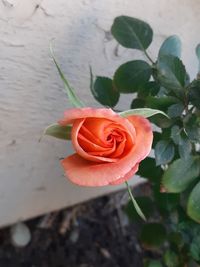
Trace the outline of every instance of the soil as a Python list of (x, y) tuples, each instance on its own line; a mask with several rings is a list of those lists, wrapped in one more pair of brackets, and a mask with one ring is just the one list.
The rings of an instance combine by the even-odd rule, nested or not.
[(52, 213), (26, 222), (31, 232), (31, 242), (25, 247), (17, 247), (12, 244), (10, 236), (10, 228), (0, 229), (0, 267), (143, 267), (142, 263), (144, 254), (137, 240), (137, 234), (139, 230), (139, 226), (135, 224), (130, 223), (123, 210), (123, 207), (127, 201), (127, 192), (123, 191), (111, 195), (102, 197), (74, 207)]

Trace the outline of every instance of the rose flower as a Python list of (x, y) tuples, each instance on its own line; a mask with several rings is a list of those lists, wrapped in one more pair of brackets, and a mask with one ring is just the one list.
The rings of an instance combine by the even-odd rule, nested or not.
[(66, 175), (73, 183), (83, 186), (95, 186), (116, 185), (125, 182), (137, 172), (139, 164), (150, 152), (152, 143), (153, 136), (151, 126), (148, 120), (141, 116), (132, 115), (125, 118), (119, 115), (110, 109), (102, 108), (103, 109), (83, 108), (68, 109), (64, 114), (64, 118), (58, 122), (61, 126), (72, 125), (71, 138), (75, 153), (67, 157), (61, 161), (63, 167)]

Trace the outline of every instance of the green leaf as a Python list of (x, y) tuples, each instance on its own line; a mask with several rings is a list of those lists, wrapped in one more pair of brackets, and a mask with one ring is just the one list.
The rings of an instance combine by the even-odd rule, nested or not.
[(100, 77), (98, 76), (95, 81), (92, 89), (92, 93), (94, 97), (97, 101), (103, 105), (111, 107), (114, 107), (118, 102), (120, 95), (116, 88), (113, 85), (112, 79), (104, 77)]
[(174, 143), (178, 145), (180, 141), (180, 134), (182, 130), (181, 128), (180, 130), (180, 127), (176, 125), (174, 125), (171, 129), (171, 137)]
[(84, 107), (84, 105), (80, 99), (79, 99), (75, 93), (74, 89), (70, 86), (62, 71), (55, 58), (53, 52), (52, 46), (50, 46), (50, 50), (52, 58), (55, 64), (59, 74), (64, 84), (64, 87), (67, 94), (70, 102), (73, 106), (78, 107)]
[(196, 48), (196, 54), (199, 62), (199, 66), (198, 70), (200, 73), (200, 44), (198, 44)]
[(140, 216), (141, 219), (145, 221), (146, 221), (146, 218), (143, 212), (135, 199), (132, 193), (131, 188), (126, 180), (125, 182), (129, 196), (131, 202), (133, 206), (135, 211), (137, 212), (138, 216)]
[(200, 138), (200, 118), (199, 118), (194, 114), (193, 114), (188, 118), (186, 118), (185, 126), (185, 130), (188, 137), (191, 141), (195, 142), (199, 142)]
[(158, 97), (156, 96), (147, 96), (146, 101), (146, 106), (150, 107), (149, 108), (165, 110), (171, 105), (177, 102), (177, 99), (173, 97), (169, 96)]
[(171, 55), (166, 55), (161, 57), (160, 57), (157, 64), (158, 72), (157, 77), (163, 87), (165, 87), (168, 91), (172, 91), (174, 94), (178, 96), (178, 97), (183, 96), (185, 83), (186, 77), (186, 72), (185, 67), (180, 59)]
[(191, 143), (185, 133), (186, 132), (181, 132), (181, 134), (179, 138), (179, 144), (178, 149), (180, 157), (186, 159), (190, 156), (192, 150), (192, 146)]
[[(155, 210), (154, 205), (152, 201), (149, 197), (141, 196), (139, 197), (135, 197), (135, 199), (141, 209), (144, 213), (147, 219), (148, 218), (152, 216), (153, 216)], [(129, 201), (125, 208), (125, 211), (131, 221), (141, 221), (141, 218), (133, 207), (132, 201)]]
[(141, 98), (145, 98), (150, 95), (150, 96), (154, 96), (158, 94), (160, 87), (160, 85), (156, 82), (154, 81), (150, 81), (148, 82), (141, 87), (138, 92), (138, 97)]
[(169, 249), (165, 252), (164, 257), (164, 263), (165, 263), (167, 267), (174, 267), (179, 266), (179, 259), (177, 254), (173, 251)]
[(164, 226), (162, 224), (158, 223), (149, 223), (144, 225), (143, 225), (140, 236), (140, 239), (145, 248), (154, 249), (160, 247), (165, 241), (167, 237), (166, 231)]
[(170, 55), (175, 56), (179, 58), (180, 58), (181, 54), (181, 41), (179, 37), (175, 35), (168, 37), (163, 43), (159, 51), (159, 53), (158, 57), (161, 57), (165, 55)]
[(149, 260), (145, 260), (144, 265), (144, 267), (162, 267), (163, 265), (157, 260), (151, 260), (147, 259)]
[(137, 175), (141, 176), (141, 177), (149, 179), (153, 182), (158, 182), (161, 177), (163, 173), (162, 169), (160, 167), (156, 166), (155, 159), (153, 158), (148, 157), (141, 161), (141, 162), (139, 166), (139, 171), (138, 169)]
[(149, 64), (144, 61), (140, 60), (133, 60), (135, 61), (130, 61), (120, 66), (116, 71), (114, 75), (114, 83), (115, 85), (121, 93), (131, 93), (135, 92), (141, 88), (146, 83), (149, 81), (151, 74), (151, 68)]
[(133, 115), (137, 115), (142, 116), (146, 118), (148, 118), (157, 114), (160, 114), (168, 118), (168, 116), (163, 112), (159, 110), (147, 108), (141, 108), (136, 109), (132, 109), (124, 111), (119, 113), (120, 116), (125, 117)]
[(199, 109), (200, 109), (200, 80), (194, 80), (191, 85), (189, 89), (189, 95), (188, 93), (189, 99), (189, 100), (193, 105)]
[(171, 244), (175, 244), (178, 248), (180, 248), (184, 245), (184, 241), (181, 233), (177, 231), (177, 233), (175, 230), (174, 232), (170, 232), (168, 236), (168, 239)]
[(181, 116), (184, 110), (184, 107), (182, 103), (177, 103), (172, 105), (168, 108), (167, 114), (169, 115), (170, 118), (182, 117)]
[[(153, 142), (152, 146), (154, 149), (158, 141), (161, 141), (159, 140), (163, 139), (162, 133), (160, 132), (154, 131), (153, 136)], [(155, 159), (154, 160), (155, 162)]]
[(156, 114), (154, 117), (150, 118), (150, 120), (151, 122), (159, 127), (165, 129), (163, 128), (167, 128), (171, 126), (172, 124), (173, 126), (173, 123), (172, 119), (171, 121), (169, 117), (161, 115), (162, 114)]
[(200, 236), (195, 236), (195, 237), (192, 241), (191, 245), (190, 246), (190, 253), (193, 259), (199, 262), (200, 260)]
[(195, 179), (199, 176), (200, 170), (199, 158), (191, 156), (186, 159), (181, 158), (173, 162), (165, 172), (162, 179), (162, 183), (164, 187), (168, 192), (177, 193), (184, 191)]
[(152, 42), (153, 32), (150, 26), (145, 22), (141, 20), (134, 18), (126, 16), (120, 16), (116, 18), (115, 19), (111, 29), (112, 34), (117, 41), (123, 46), (127, 48), (138, 49), (143, 51), (148, 48), (148, 47), (151, 43)]
[(175, 149), (174, 146), (171, 141), (163, 140), (162, 140), (158, 142), (155, 147), (155, 153), (156, 165), (158, 166), (160, 165), (169, 163), (173, 158), (175, 153)]
[(158, 189), (155, 188), (154, 189), (154, 194), (155, 202), (161, 214), (165, 214), (163, 215), (170, 213), (177, 208), (178, 205), (180, 200), (180, 195), (178, 194), (166, 193), (162, 193), (159, 191), (157, 190), (159, 189), (160, 191), (160, 185)]
[(143, 99), (137, 98), (135, 100), (134, 98), (131, 104), (131, 109), (139, 108), (143, 108), (145, 105), (145, 101)]
[[(200, 223), (200, 182), (197, 182), (199, 183), (195, 186), (190, 195), (189, 198), (187, 206), (187, 212), (190, 217), (197, 222)], [(200, 162), (199, 163), (200, 165)]]
[(62, 126), (58, 124), (53, 124), (49, 126), (44, 130), (44, 135), (47, 135), (55, 137), (61, 139), (67, 140), (71, 140), (71, 132), (72, 126), (68, 125), (66, 126)]
[(171, 128), (171, 137), (173, 141), (177, 146), (178, 144), (178, 149), (180, 157), (186, 159), (190, 156), (192, 148), (191, 142), (190, 141), (187, 136), (185, 132), (182, 128), (180, 130), (179, 126), (175, 125)]

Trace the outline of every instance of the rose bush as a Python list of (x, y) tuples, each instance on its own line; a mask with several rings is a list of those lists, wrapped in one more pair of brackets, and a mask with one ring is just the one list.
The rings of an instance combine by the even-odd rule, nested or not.
[(122, 183), (126, 181), (130, 178), (137, 172), (140, 161), (144, 159), (150, 152), (152, 143), (153, 136), (151, 126), (148, 120), (141, 116), (132, 115), (124, 118), (110, 109), (76, 108), (68, 110), (64, 113), (64, 118), (58, 122), (61, 126), (72, 125), (71, 137), (72, 143), (76, 153), (67, 157), (61, 161), (66, 175), (72, 182), (82, 186), (97, 186), (114, 185)]

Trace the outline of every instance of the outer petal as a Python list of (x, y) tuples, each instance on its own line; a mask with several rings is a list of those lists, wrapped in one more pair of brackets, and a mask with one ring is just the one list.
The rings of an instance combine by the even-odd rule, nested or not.
[(122, 178), (120, 178), (120, 179), (113, 182), (110, 182), (110, 185), (118, 185), (125, 182), (126, 181), (133, 177), (133, 175), (137, 172), (139, 167), (139, 163), (137, 164), (132, 168), (130, 172), (129, 172)]
[(128, 119), (135, 128), (136, 134), (135, 144), (129, 153), (123, 158), (116, 162), (106, 163), (97, 163), (86, 160), (75, 154), (66, 158), (62, 162), (63, 168), (65, 169), (66, 175), (73, 183), (84, 186), (102, 186), (115, 183), (124, 182), (124, 179), (128, 179), (136, 170), (136, 167), (142, 159), (143, 159), (150, 153), (153, 137), (151, 126), (148, 120), (140, 116), (129, 116)]

